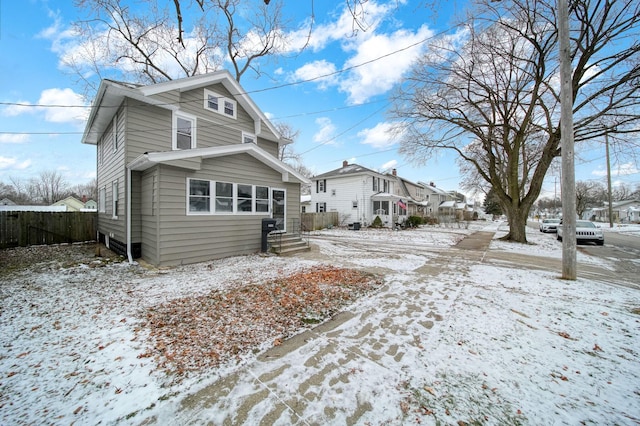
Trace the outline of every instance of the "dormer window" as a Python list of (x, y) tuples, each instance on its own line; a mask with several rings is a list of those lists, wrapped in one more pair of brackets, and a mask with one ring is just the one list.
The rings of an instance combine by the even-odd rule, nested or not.
[(206, 89), (204, 91), (204, 108), (211, 111), (221, 114), (234, 119), (237, 117), (237, 103), (235, 100), (231, 99)]

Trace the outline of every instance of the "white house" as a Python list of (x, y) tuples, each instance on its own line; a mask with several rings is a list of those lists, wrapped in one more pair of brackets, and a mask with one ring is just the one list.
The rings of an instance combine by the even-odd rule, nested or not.
[(311, 199), (309, 212), (339, 212), (341, 223), (352, 223), (359, 222), (364, 226), (370, 225), (378, 215), (385, 226), (391, 227), (395, 223), (403, 222), (407, 216), (407, 200), (395, 193), (396, 180), (392, 177), (356, 164), (350, 164), (345, 160), (342, 167), (317, 176), (312, 179)]

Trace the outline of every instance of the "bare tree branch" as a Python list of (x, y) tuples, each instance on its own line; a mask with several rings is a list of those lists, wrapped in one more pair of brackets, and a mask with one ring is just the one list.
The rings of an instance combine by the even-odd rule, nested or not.
[[(442, 149), (456, 151), (469, 182), (484, 190), (491, 187), (501, 202), (510, 223), (509, 239), (526, 242), (526, 219), (533, 204), (540, 194), (544, 178), (554, 158), (560, 155), (560, 131), (557, 30), (555, 23), (555, 2), (520, 0), (496, 2), (477, 0), (477, 8), (458, 38), (446, 37), (436, 40), (429, 52), (416, 66), (407, 82), (398, 90), (393, 114), (407, 129), (400, 151), (414, 161), (424, 161)], [(625, 142), (640, 132), (639, 43), (640, 5), (632, 0), (577, 0), (571, 3), (575, 142), (585, 142), (606, 134)]]

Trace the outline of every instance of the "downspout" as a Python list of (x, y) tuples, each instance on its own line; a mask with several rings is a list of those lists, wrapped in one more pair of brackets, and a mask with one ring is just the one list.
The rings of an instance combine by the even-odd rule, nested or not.
[(133, 260), (131, 248), (131, 194), (132, 186), (131, 175), (131, 170), (130, 166), (127, 166), (127, 175), (126, 208), (126, 223), (127, 255), (129, 264), (133, 264)]

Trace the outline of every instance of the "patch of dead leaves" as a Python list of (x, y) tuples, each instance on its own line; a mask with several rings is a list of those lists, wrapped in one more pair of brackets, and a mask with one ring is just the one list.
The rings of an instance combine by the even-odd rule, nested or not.
[(144, 314), (144, 319), (137, 332), (148, 331), (151, 341), (151, 347), (137, 358), (154, 358), (162, 370), (179, 375), (216, 366), (255, 350), (267, 341), (278, 345), (287, 337), (310, 324), (319, 322), (331, 316), (348, 303), (376, 289), (381, 285), (381, 281), (373, 275), (351, 269), (328, 267), (315, 267), (264, 283), (241, 286), (230, 286), (230, 290), (221, 291), (217, 290), (201, 296), (179, 298), (148, 309)]

